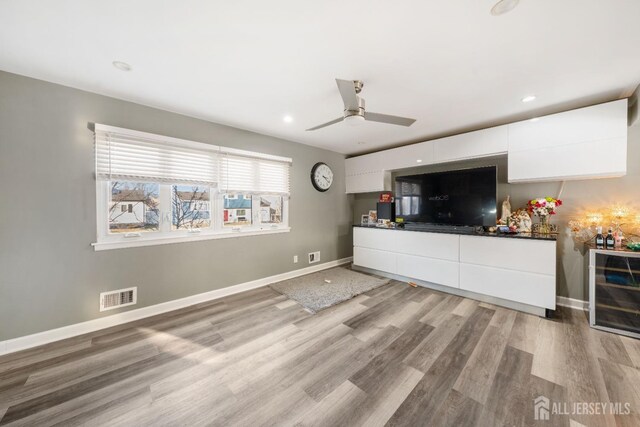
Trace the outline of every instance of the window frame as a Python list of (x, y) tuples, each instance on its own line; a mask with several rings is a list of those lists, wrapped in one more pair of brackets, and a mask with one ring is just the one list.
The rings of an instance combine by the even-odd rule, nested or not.
[[(249, 236), (289, 232), (289, 181), (291, 177), (291, 158), (192, 141), (116, 127), (93, 123), (96, 148), (95, 166), (96, 180), (96, 219), (97, 241), (91, 244), (96, 251), (103, 250), (145, 246), (234, 237)], [(170, 182), (174, 180), (181, 180), (180, 176), (157, 181), (141, 178), (141, 181), (152, 182), (159, 185), (159, 222), (157, 231), (111, 233), (109, 225), (109, 208), (111, 200), (111, 182), (116, 181), (138, 182), (134, 179), (105, 176), (105, 164), (98, 161), (99, 157), (103, 160), (105, 146), (100, 144), (102, 152), (98, 148), (98, 136), (103, 144), (105, 135), (111, 133), (117, 138), (130, 138), (135, 143), (143, 141), (160, 146), (167, 144), (170, 149), (199, 150), (203, 152), (215, 152), (214, 170), (218, 178), (209, 184), (210, 227), (172, 230), (172, 185), (183, 185), (187, 182)], [(252, 196), (252, 227), (223, 227), (224, 206), (222, 202), (222, 193), (233, 193), (220, 188), (222, 175), (221, 156), (235, 156), (288, 164), (286, 192), (278, 193), (283, 199), (281, 224), (259, 224), (259, 208), (254, 208)], [(243, 193), (261, 195), (259, 191), (247, 191)], [(269, 192), (261, 192), (265, 196)]]
[(282, 199), (282, 222), (278, 224), (264, 224), (260, 223), (259, 194), (252, 194), (252, 222), (251, 226), (224, 227), (223, 222), (224, 204), (223, 197), (225, 193), (216, 187), (210, 187), (210, 206), (211, 226), (200, 228), (172, 230), (171, 189), (174, 184), (158, 183), (160, 193), (159, 202), (160, 218), (158, 231), (122, 233), (111, 233), (109, 229), (109, 210), (111, 181), (103, 180), (96, 180), (97, 208), (97, 242), (92, 244), (96, 251), (114, 249), (139, 247), (217, 239), (285, 233), (290, 231), (289, 222), (289, 195), (278, 195)]
[[(221, 225), (221, 230), (225, 232), (230, 231), (236, 233), (243, 230), (247, 232), (251, 231), (258, 232), (288, 228), (289, 202), (289, 197), (286, 195), (273, 195), (278, 197), (282, 197), (282, 219), (280, 223), (267, 223), (263, 224), (260, 218), (260, 196), (265, 194), (242, 192), (230, 192), (218, 191), (216, 199), (219, 206), (221, 206), (218, 219)], [(251, 217), (252, 221), (250, 225), (224, 226), (224, 194), (251, 194)]]

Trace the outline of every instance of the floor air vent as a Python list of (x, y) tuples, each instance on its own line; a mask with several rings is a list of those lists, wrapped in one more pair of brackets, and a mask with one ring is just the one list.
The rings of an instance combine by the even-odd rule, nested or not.
[(137, 287), (130, 288), (113, 291), (100, 293), (100, 311), (104, 311), (136, 304), (137, 300)]

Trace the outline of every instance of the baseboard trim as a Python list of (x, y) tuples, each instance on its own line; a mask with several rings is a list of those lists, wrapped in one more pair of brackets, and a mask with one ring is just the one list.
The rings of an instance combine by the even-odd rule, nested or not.
[(557, 296), (557, 305), (560, 306), (578, 310), (588, 311), (588, 301), (580, 300), (561, 296)]
[(348, 257), (279, 274), (236, 285), (150, 306), (132, 310), (108, 316), (29, 335), (11, 339), (0, 342), (0, 355), (12, 353), (103, 329), (167, 312), (261, 287), (284, 280), (290, 279), (352, 262), (352, 257)]

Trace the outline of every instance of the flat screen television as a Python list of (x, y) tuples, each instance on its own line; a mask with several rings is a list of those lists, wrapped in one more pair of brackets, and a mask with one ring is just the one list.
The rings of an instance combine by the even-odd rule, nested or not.
[(478, 168), (395, 177), (396, 217), (401, 217), (405, 222), (410, 223), (457, 226), (496, 226), (497, 198), (497, 170), (495, 166)]

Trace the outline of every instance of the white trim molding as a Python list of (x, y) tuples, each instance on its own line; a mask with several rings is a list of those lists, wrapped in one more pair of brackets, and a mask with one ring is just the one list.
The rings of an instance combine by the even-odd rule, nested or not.
[(579, 310), (587, 311), (589, 306), (588, 301), (580, 300), (561, 296), (557, 296), (557, 305), (560, 306), (569, 308)]
[(91, 244), (95, 251), (141, 247), (180, 243), (209, 240), (234, 238), (285, 233), (291, 232), (291, 227), (279, 227), (272, 229), (240, 229), (237, 231), (227, 231), (223, 233), (207, 233), (169, 237), (163, 236), (138, 240), (135, 237), (130, 240), (123, 240), (96, 242)]
[(113, 315), (104, 317), (12, 339), (0, 341), (0, 355), (7, 354), (54, 342), (145, 318), (242, 292), (265, 286), (274, 283), (353, 262), (351, 257), (340, 259), (287, 272), (199, 294), (159, 304), (123, 312)]

